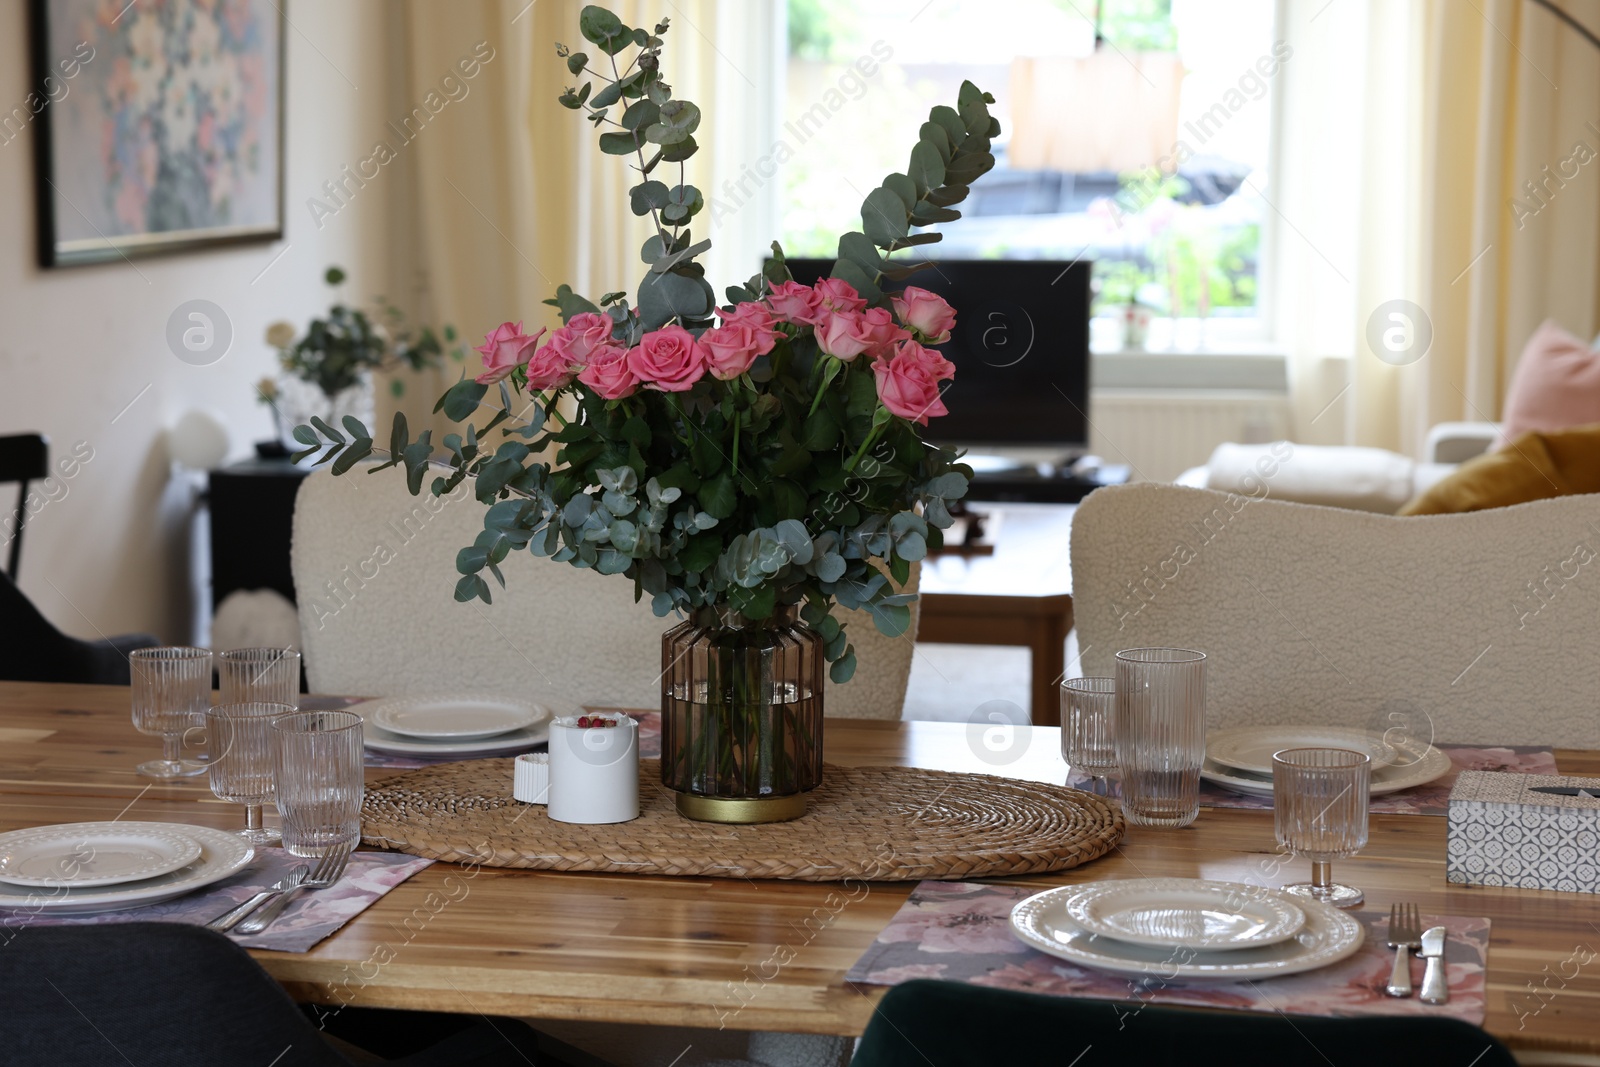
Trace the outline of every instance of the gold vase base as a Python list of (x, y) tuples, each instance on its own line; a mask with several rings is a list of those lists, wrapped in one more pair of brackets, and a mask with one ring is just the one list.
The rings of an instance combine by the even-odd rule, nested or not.
[(679, 792), (676, 796), (676, 810), (683, 817), (697, 821), (731, 824), (754, 824), (794, 820), (805, 814), (807, 805), (805, 794), (757, 798), (718, 798)]

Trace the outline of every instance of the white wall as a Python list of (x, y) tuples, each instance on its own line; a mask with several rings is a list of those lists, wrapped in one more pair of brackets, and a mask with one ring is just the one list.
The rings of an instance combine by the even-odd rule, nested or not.
[[(39, 430), (50, 438), (53, 458), (66, 455), (82, 440), (94, 457), (30, 523), (24, 538), (20, 585), (46, 615), (66, 632), (86, 637), (141, 629), (173, 642), (191, 639), (187, 490), (170, 473), (163, 430), (189, 408), (210, 408), (226, 418), (235, 456), (249, 455), (253, 441), (273, 434), (268, 410), (254, 400), (253, 382), (274, 369), (273, 357), (262, 339), (266, 323), (282, 317), (300, 324), (326, 308), (330, 294), (320, 275), (333, 262), (351, 274), (345, 290), (352, 301), (391, 291), (386, 214), (391, 182), (374, 181), (318, 231), (305, 204), (340, 168), (364, 156), (390, 116), (384, 5), (378, 0), (343, 0), (336, 4), (286, 4), (293, 28), (287, 30), (286, 238), (282, 242), (46, 271), (37, 266), (32, 137), (0, 144), (0, 434)], [(164, 341), (165, 322), (176, 305), (196, 297), (214, 301), (231, 317), (235, 339), (230, 354), (214, 365), (198, 368), (177, 360)], [(0, 110), (8, 111), (29, 93), (26, 0), (0, 0)], [(10, 508), (11, 494), (0, 490), (0, 506)]]

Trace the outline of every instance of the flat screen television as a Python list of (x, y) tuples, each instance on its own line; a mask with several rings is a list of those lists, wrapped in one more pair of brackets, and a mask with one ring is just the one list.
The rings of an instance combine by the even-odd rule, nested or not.
[[(957, 324), (950, 341), (938, 347), (958, 368), (943, 397), (949, 415), (931, 420), (926, 435), (937, 443), (967, 446), (1058, 446), (1064, 453), (1088, 448), (1090, 279), (1092, 263), (1033, 260), (943, 260), (902, 282), (888, 282), (885, 289), (914, 285), (939, 294), (957, 310)], [(829, 274), (833, 260), (789, 259), (786, 263), (795, 280), (810, 285)]]

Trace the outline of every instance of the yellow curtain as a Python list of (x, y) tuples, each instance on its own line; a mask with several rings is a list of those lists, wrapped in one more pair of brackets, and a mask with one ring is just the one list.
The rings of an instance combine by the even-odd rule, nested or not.
[[(1408, 202), (1417, 222), (1416, 292), (1432, 328), (1432, 349), (1413, 365), (1395, 368), (1376, 359), (1363, 340), (1355, 362), (1354, 441), (1416, 452), (1430, 426), (1443, 420), (1497, 420), (1519, 352), (1539, 323), (1550, 316), (1583, 337), (1595, 333), (1600, 292), (1600, 128), (1592, 104), (1600, 95), (1600, 54), (1572, 30), (1528, 0), (1431, 0), (1423, 5), (1423, 49), (1411, 59), (1424, 73), (1415, 90), (1423, 121), (1421, 180), (1411, 187), (1397, 174), (1397, 194)], [(1600, 29), (1600, 0), (1568, 0), (1564, 8), (1586, 26)], [(1398, 121), (1408, 101), (1392, 96), (1376, 121)]]
[[(594, 300), (610, 290), (635, 291), (646, 268), (638, 252), (651, 230), (629, 210), (626, 190), (640, 179), (623, 158), (599, 153), (596, 131), (581, 115), (556, 103), (564, 87), (580, 83), (555, 52), (557, 41), (600, 61), (605, 58), (578, 33), (579, 0), (410, 0), (392, 45), (398, 58), (390, 94), (400, 115), (448, 100), (398, 153), (396, 185), (391, 197), (396, 255), (394, 287), (437, 318), (454, 322), (473, 343), (501, 321), (523, 319), (528, 330), (560, 324), (554, 309), (540, 303), (564, 283)], [(735, 178), (775, 104), (770, 73), (778, 44), (775, 0), (627, 0), (609, 5), (627, 25), (649, 28), (669, 17), (662, 70), (677, 93), (701, 106), (700, 152), (687, 163), (686, 179), (711, 200), (723, 183)], [(709, 209), (695, 220), (696, 238), (713, 237), (707, 275), (719, 289), (749, 276), (758, 266), (762, 228), (770, 229), (770, 213), (757, 204), (712, 220)], [(461, 371), (451, 366), (436, 380), (409, 389), (403, 404), (414, 426), (427, 425), (433, 397)], [(488, 54), (473, 78), (464, 77), (461, 60)]]

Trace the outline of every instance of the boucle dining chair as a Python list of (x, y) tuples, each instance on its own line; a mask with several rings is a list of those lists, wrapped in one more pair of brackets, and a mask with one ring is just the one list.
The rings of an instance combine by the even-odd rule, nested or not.
[(953, 1067), (997, 1063), (1021, 1067), (1070, 1064), (1079, 1067), (1150, 1065), (1157, 1067), (1276, 1067), (1293, 1062), (1351, 1064), (1375, 1067), (1457, 1064), (1475, 1067), (1517, 1067), (1509, 1051), (1484, 1031), (1459, 1020), (1433, 1017), (1330, 1018), (1262, 1012), (1199, 1010), (1006, 991), (967, 984), (917, 979), (893, 987), (878, 1004), (851, 1062), (851, 1067)]
[[(378, 696), (467, 688), (521, 695), (565, 714), (582, 706), (659, 707), (660, 637), (673, 621), (655, 617), (647, 601), (634, 603), (632, 582), (517, 552), (502, 563), (507, 588), (491, 583), (493, 604), (455, 602), (455, 557), (482, 529), (483, 509), (464, 485), (447, 497), (410, 496), (402, 479), (389, 470), (372, 476), (358, 470), (337, 479), (325, 468), (306, 477), (296, 502), (292, 558), (308, 683), (312, 692)], [(833, 717), (900, 719), (911, 664), (915, 614), (907, 637), (891, 638), (880, 635), (867, 613), (836, 609), (858, 653), (856, 678), (844, 686), (828, 682), (826, 712)], [(920, 574), (914, 571), (908, 587), (913, 592)]]
[(1600, 495), (1570, 496), (1466, 514), (1394, 517), (1167, 485), (1138, 484), (1098, 489), (1079, 506), (1070, 531), (1074, 605), (1083, 675), (1110, 675), (1118, 650), (1152, 645), (1192, 648), (1206, 653), (1208, 726), (1311, 724), (1388, 728), (1397, 724), (1446, 742), (1600, 747), (1600, 657), (1595, 654), (1600, 608)]

